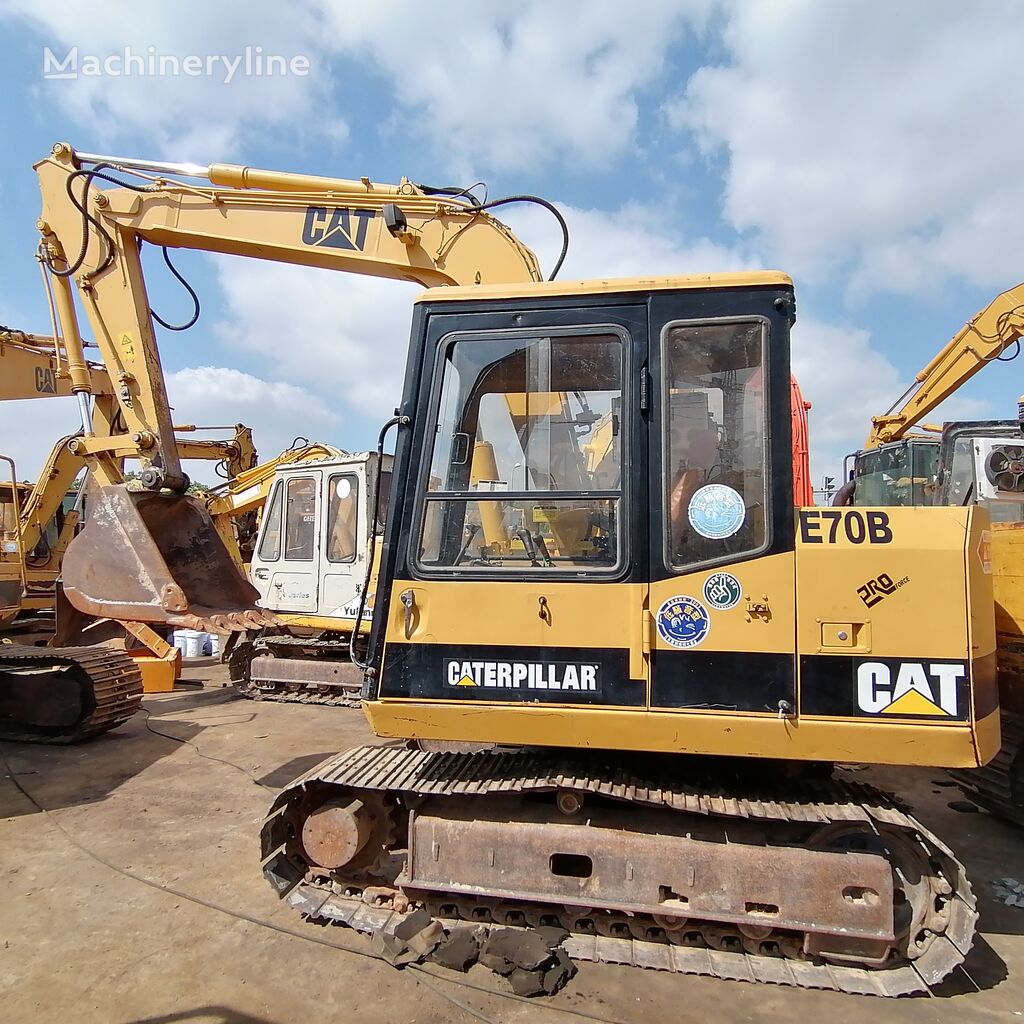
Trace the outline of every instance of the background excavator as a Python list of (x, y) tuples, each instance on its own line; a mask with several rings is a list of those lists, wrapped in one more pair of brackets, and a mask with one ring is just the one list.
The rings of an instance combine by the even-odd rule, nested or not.
[[(996, 758), (982, 769), (951, 773), (978, 803), (997, 814), (1024, 826), (1024, 404), (1020, 404), (1017, 419), (1005, 421), (953, 421), (940, 426), (924, 424), (925, 434), (910, 431), (985, 366), (1016, 357), (1024, 334), (1024, 284), (1004, 291), (966, 323), (916, 376), (914, 384), (885, 415), (875, 417), (863, 450), (853, 455), (851, 477), (835, 498), (838, 504), (865, 505), (949, 506), (982, 505), (993, 522), (983, 541), (984, 561), (992, 577), (998, 647), (997, 656), (1003, 746)], [(890, 574), (863, 600), (880, 600), (897, 587)]]
[[(171, 689), (180, 669), (180, 654), (145, 622), (97, 619), (77, 611), (64, 600), (58, 581), (65, 553), (82, 517), (86, 485), (72, 488), (87, 466), (79, 453), (81, 434), (61, 438), (53, 447), (34, 485), (19, 481), (14, 460), (2, 455), (11, 479), (0, 487), (0, 643), (0, 736), (47, 742), (73, 742), (94, 736), (126, 721), (139, 708), (142, 692)], [(5, 329), (0, 335), (0, 401), (70, 396), (68, 355), (61, 339)], [(236, 425), (231, 439), (203, 440), (176, 436), (213, 428), (175, 426), (177, 451), (182, 459), (217, 460), (219, 473), (234, 476), (251, 468), (257, 460), (250, 427)], [(105, 366), (91, 361), (85, 365), (91, 382), (94, 413), (105, 424), (116, 424), (113, 391)]]
[[(37, 166), (43, 198), (43, 255), (57, 279), (63, 336), (74, 333), (71, 276), (147, 467), (144, 497), (126, 496), (109, 464), (117, 445), (90, 437), (102, 511), (70, 545), (64, 566), (68, 597), (84, 609), (116, 614), (125, 601), (123, 575), (156, 560), (158, 582), (131, 604), (148, 622), (203, 618), (231, 626), (253, 614), (254, 597), (239, 573), (207, 578), (212, 555), (234, 566), (207, 513), (188, 504), (175, 454), (139, 258), (140, 243), (181, 246), (412, 280), (428, 286), (415, 306), (403, 399), (387, 430), (398, 431), (368, 645), (352, 651), (363, 673), (363, 708), (376, 734), (416, 744), (357, 748), (327, 760), (280, 793), (262, 830), (263, 871), (278, 893), (307, 916), (385, 932), (415, 906), (442, 920), (565, 927), (571, 955), (684, 971), (892, 995), (927, 989), (964, 960), (978, 915), (963, 869), (947, 846), (882, 792), (829, 779), (831, 761), (977, 767), (1000, 747), (990, 578), (975, 553), (989, 521), (983, 508), (795, 509), (789, 335), (795, 307), (791, 280), (777, 272), (542, 283), (535, 259), (487, 210), (460, 190), (441, 198), (405, 181), (398, 187), (229, 166), (170, 165), (81, 154), (62, 144)], [(856, 604), (866, 550), (925, 592), (945, 594), (926, 632), (883, 603), (868, 615)], [(428, 752), (416, 743), (510, 745), (506, 750)], [(115, 556), (100, 575), (86, 561), (100, 549)], [(473, 457), (489, 444), (494, 468)]]

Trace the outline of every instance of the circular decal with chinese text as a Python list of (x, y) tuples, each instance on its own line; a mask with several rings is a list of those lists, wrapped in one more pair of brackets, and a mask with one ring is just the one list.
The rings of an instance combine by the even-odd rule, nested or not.
[(708, 484), (698, 489), (689, 502), (688, 511), (689, 522), (700, 535), (710, 539), (724, 539), (736, 533), (743, 523), (745, 516), (745, 507), (742, 496), (734, 489), (724, 484)]
[(710, 575), (703, 586), (703, 597), (713, 609), (723, 611), (731, 609), (738, 604), (742, 595), (742, 586), (735, 576), (727, 572), (717, 572)]
[(710, 623), (708, 612), (698, 600), (689, 596), (675, 596), (666, 600), (659, 608), (656, 617), (656, 625), (659, 634), (665, 642), (674, 647), (683, 649), (694, 647), (703, 642), (709, 633)]

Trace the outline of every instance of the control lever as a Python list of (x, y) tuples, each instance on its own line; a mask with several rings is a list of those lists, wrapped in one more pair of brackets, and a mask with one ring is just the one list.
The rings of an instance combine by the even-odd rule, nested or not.
[(543, 559), (546, 566), (550, 567), (554, 567), (554, 562), (547, 549), (545, 541), (542, 535), (540, 533), (533, 535), (533, 540)]
[(479, 524), (473, 523), (467, 523), (464, 528), (464, 534), (465, 538), (464, 543), (457, 556), (455, 564), (457, 566), (461, 564), (467, 555), (470, 547), (480, 530)]
[(517, 537), (521, 540), (533, 566), (540, 567), (541, 564), (537, 557), (537, 551), (532, 537), (526, 529), (521, 528), (516, 531)]

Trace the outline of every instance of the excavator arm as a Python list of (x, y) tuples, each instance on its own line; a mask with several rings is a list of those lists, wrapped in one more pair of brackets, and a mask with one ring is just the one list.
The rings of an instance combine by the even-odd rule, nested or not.
[(1001, 355), (1024, 335), (1024, 284), (1020, 284), (1001, 294), (969, 321), (916, 376), (914, 384), (886, 414), (872, 418), (872, 429), (865, 443), (865, 450), (903, 438), (910, 429), (944, 400), (955, 392), (980, 369)]
[[(79, 396), (85, 432), (77, 449), (89, 462), (95, 490), (90, 521), (68, 550), (64, 572), (67, 596), (80, 610), (108, 617), (232, 628), (256, 624), (256, 592), (237, 570), (205, 507), (183, 496), (189, 482), (181, 468), (140, 255), (144, 244), (222, 253), (419, 283), (427, 287), (541, 280), (536, 258), (485, 206), (464, 195), (434, 195), (404, 179), (398, 185), (269, 171), (231, 165), (170, 165), (76, 153), (64, 143), (36, 165), (42, 196), (40, 255), (49, 270), (55, 310), (67, 351), (72, 392)], [(92, 391), (77, 319), (77, 293), (115, 391), (119, 429), (94, 430), (86, 412)], [(144, 494), (128, 494), (122, 486), (121, 460), (127, 456), (142, 460)]]

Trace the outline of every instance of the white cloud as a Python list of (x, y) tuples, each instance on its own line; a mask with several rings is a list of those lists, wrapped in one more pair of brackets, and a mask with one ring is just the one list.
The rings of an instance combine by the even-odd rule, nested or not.
[[(168, 374), (166, 383), (175, 423), (217, 426), (229, 426), (240, 422), (253, 427), (255, 444), (262, 460), (270, 459), (289, 446), (298, 434), (314, 440), (332, 441), (339, 432), (342, 417), (324, 401), (307, 390), (289, 383), (264, 380), (236, 369), (220, 367), (203, 366), (188, 368)], [(186, 468), (195, 479), (208, 483), (217, 482), (211, 465), (193, 462)], [(201, 440), (231, 436), (229, 431), (205, 432), (183, 435)]]
[[(717, 244), (705, 237), (693, 237), (684, 224), (667, 224), (663, 212), (654, 206), (632, 203), (613, 211), (577, 208), (557, 203), (570, 228), (570, 252), (558, 277), (562, 280), (638, 276), (659, 276), (739, 270), (760, 265), (756, 253)], [(544, 275), (548, 276), (558, 256), (561, 244), (561, 234), (552, 216), (538, 206), (516, 205), (495, 211), (538, 255)]]
[(359, 5), (342, 0), (329, 0), (325, 5), (332, 40), (349, 55), (363, 57), (388, 78), (399, 110), (393, 134), (427, 137), (441, 160), (457, 174), (471, 174), (483, 168), (526, 169), (567, 162), (583, 167), (601, 167), (633, 145), (638, 121), (638, 92), (662, 72), (667, 51), (689, 26), (702, 25), (711, 4), (706, 0), (633, 0), (627, 10), (616, 0), (591, 0), (582, 11), (577, 5), (531, 0), (510, 5), (483, 4), (460, 0), (418, 6), (391, 0)]
[(809, 413), (812, 481), (818, 488), (824, 475), (840, 478), (843, 458), (863, 444), (870, 427), (870, 416), (882, 413), (903, 390), (896, 367), (881, 353), (871, 347), (869, 332), (858, 328), (836, 325), (801, 316), (792, 332), (792, 369), (800, 384), (804, 398), (813, 405)]
[(243, 23), (232, 6), (189, 0), (170, 5), (141, 5), (115, 0), (90, 8), (70, 0), (7, 0), (4, 12), (35, 27), (42, 46), (47, 44), (60, 60), (72, 46), (99, 56), (121, 53), (127, 44), (137, 54), (195, 55), (238, 54), (247, 45), (275, 54), (308, 56), (311, 66), (308, 76), (236, 77), (226, 85), (221, 74), (210, 77), (81, 77), (76, 81), (41, 81), (38, 95), (71, 110), (89, 126), (88, 136), (115, 143), (125, 136), (141, 135), (168, 157), (225, 159), (255, 130), (295, 130), (333, 146), (348, 136), (348, 122), (331, 110), (332, 66), (357, 65), (370, 71), (367, 80), (391, 108), (380, 129), (410, 150), (425, 141), (444, 170), (458, 175), (497, 169), (533, 170), (568, 161), (582, 169), (605, 166), (636, 143), (641, 91), (663, 73), (669, 48), (689, 29), (703, 25), (713, 0), (633, 0), (625, 25), (622, 6), (614, 0), (593, 0), (585, 9), (530, 0), (512, 6), (443, 0), (428, 6), (384, 0), (357, 5), (345, 0), (297, 0), (289, 5), (258, 0), (248, 5)]
[[(240, 32), (239, 11), (230, 5), (188, 0), (169, 5), (116, 2), (88, 6), (71, 0), (49, 0), (45, 5), (28, 0), (7, 0), (2, 13), (32, 25), (39, 39), (39, 82), (35, 94), (61, 107), (83, 123), (83, 138), (68, 140), (89, 150), (95, 141), (116, 146), (126, 138), (143, 137), (165, 157), (180, 160), (225, 160), (253, 131), (294, 130), (327, 97), (331, 74), (320, 58), (321, 23), (315, 5), (259, 4), (257, 12), (248, 7)], [(255, 58), (273, 55), (309, 57), (308, 75), (284, 74), (244, 74), (245, 63), (240, 64), (229, 82), (223, 64), (213, 64), (213, 74), (194, 77), (183, 72), (154, 77), (134, 70), (132, 75), (83, 75), (74, 80), (43, 80), (44, 49), (47, 45), (60, 63), (73, 46), (78, 48), (80, 70), (87, 54), (102, 58), (122, 56), (126, 47), (148, 63), (150, 57), (242, 56), (250, 46), (250, 70), (265, 69)], [(312, 122), (329, 137), (343, 138), (347, 130), (344, 119), (334, 116)]]
[[(0, 453), (15, 460), (18, 478), (24, 481), (35, 481), (53, 445), (59, 438), (78, 432), (80, 425), (77, 401), (68, 397), (10, 401), (0, 401)], [(9, 480), (10, 470), (6, 463), (0, 463), (0, 480)]]
[(1006, 281), (1024, 225), (1017, 178), (1024, 145), (1013, 121), (1013, 96), (1024, 29), (1019, 6), (1008, 0), (976, 5), (930, 0), (881, 5), (851, 0), (783, 0), (769, 4), (728, 2), (724, 39), (729, 62), (696, 71), (683, 95), (667, 106), (671, 124), (694, 131), (706, 153), (722, 152), (729, 158), (723, 197), (725, 216), (737, 230), (757, 233), (763, 248), (788, 269), (819, 280), (831, 274), (849, 274), (852, 292), (928, 292), (954, 277), (989, 287)]
[[(885, 414), (903, 396), (909, 385), (888, 357), (872, 346), (869, 331), (852, 326), (832, 324), (812, 317), (800, 317), (792, 333), (792, 369), (800, 384), (804, 399), (813, 403), (809, 416), (812, 481), (819, 488), (825, 475), (841, 479), (844, 457), (862, 447), (871, 427), (871, 417)], [(925, 418), (925, 422), (937, 424), (952, 420), (1008, 416), (993, 411), (988, 401), (961, 392), (943, 402)]]
[[(215, 266), (227, 314), (213, 328), (223, 344), (238, 351), (242, 360), (257, 355), (272, 375), (305, 386), (341, 417), (347, 412), (376, 424), (388, 418), (401, 397), (401, 385), (408, 345), (413, 298), (423, 289), (417, 285), (268, 262), (215, 257)], [(300, 404), (294, 408), (296, 431), (315, 438), (316, 426), (305, 421), (306, 406)], [(338, 443), (347, 448), (353, 444), (342, 437)]]
[[(264, 380), (235, 369), (205, 366), (190, 368), (167, 374), (166, 382), (175, 423), (229, 427), (226, 431), (200, 432), (183, 436), (201, 440), (229, 438), (236, 422), (252, 426), (257, 449), (263, 459), (271, 458), (288, 446), (297, 435), (304, 434), (315, 440), (335, 441), (343, 418), (323, 400), (300, 387), (286, 383)], [(15, 458), (19, 480), (35, 480), (54, 443), (63, 436), (76, 433), (80, 425), (77, 402), (71, 398), (52, 398), (18, 401), (0, 401), (0, 453)], [(186, 470), (196, 479), (210, 484), (217, 480), (211, 463), (191, 462)], [(0, 464), (0, 479), (9, 479), (9, 468)]]

